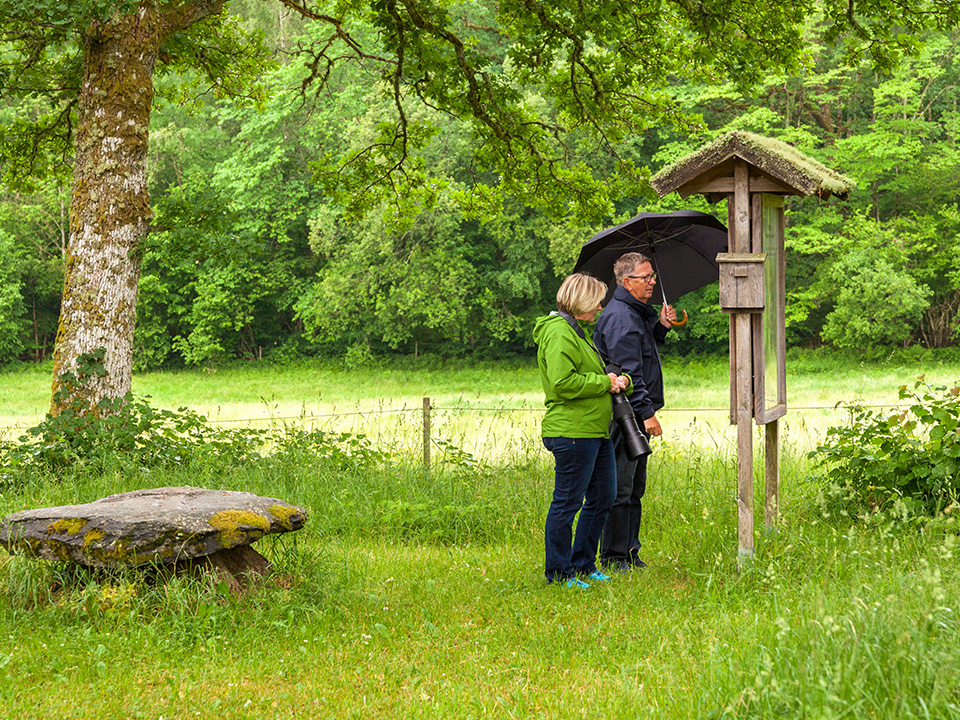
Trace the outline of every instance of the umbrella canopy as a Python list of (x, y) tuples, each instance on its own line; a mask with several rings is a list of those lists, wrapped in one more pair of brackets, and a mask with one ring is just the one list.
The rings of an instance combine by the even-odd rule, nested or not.
[(616, 283), (613, 272), (613, 265), (620, 256), (628, 252), (640, 252), (650, 257), (658, 274), (657, 282), (668, 303), (672, 303), (685, 294), (719, 280), (719, 266), (716, 259), (718, 253), (726, 252), (728, 244), (727, 228), (713, 216), (699, 211), (682, 210), (670, 213), (642, 213), (619, 225), (604, 230), (594, 236), (583, 245), (574, 271), (590, 273), (606, 282), (610, 288), (607, 299), (611, 296)]

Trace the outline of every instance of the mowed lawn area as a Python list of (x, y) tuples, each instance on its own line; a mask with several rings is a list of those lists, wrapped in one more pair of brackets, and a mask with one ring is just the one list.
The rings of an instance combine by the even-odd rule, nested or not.
[[(923, 375), (931, 385), (960, 380), (960, 362), (916, 361), (871, 365), (806, 354), (790, 364), (782, 465), (782, 512), (775, 532), (763, 529), (761, 462), (757, 469), (757, 553), (751, 562), (737, 561), (736, 471), (726, 419), (726, 359), (667, 360), (666, 439), (654, 445), (642, 536), (648, 568), (581, 592), (547, 585), (542, 578), (542, 525), (552, 486), (552, 458), (537, 441), (541, 397), (533, 362), (412, 367), (256, 366), (136, 375), (133, 388), (158, 408), (190, 407), (226, 429), (251, 423), (269, 432), (264, 461), (238, 461), (229, 447), (178, 466), (148, 467), (113, 459), (45, 471), (8, 469), (0, 486), (0, 514), (31, 507), (86, 502), (114, 492), (173, 484), (246, 490), (304, 505), (310, 515), (303, 531), (256, 544), (276, 567), (270, 579), (240, 597), (211, 580), (186, 578), (159, 583), (142, 571), (92, 572), (0, 553), (0, 717), (135, 718), (867, 718), (960, 717), (960, 579), (955, 514), (951, 507), (933, 519), (855, 507), (836, 494), (808, 454), (824, 438), (827, 426), (850, 420), (838, 401), (896, 404), (898, 387)], [(0, 406), (8, 440), (43, 418), (51, 381), (42, 367), (0, 374)], [(433, 464), (428, 474), (421, 465), (422, 397), (433, 402)]]

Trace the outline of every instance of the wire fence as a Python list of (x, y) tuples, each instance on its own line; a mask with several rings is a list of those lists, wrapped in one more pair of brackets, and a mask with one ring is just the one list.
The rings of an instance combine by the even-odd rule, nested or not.
[[(469, 453), (479, 459), (498, 460), (540, 447), (540, 420), (544, 411), (542, 404), (432, 404), (430, 397), (424, 397), (422, 404), (322, 412), (301, 412), (295, 415), (275, 414), (228, 418), (208, 417), (210, 425), (244, 427), (292, 427), (297, 429), (362, 435), (376, 445), (400, 453), (422, 456), (425, 467), (430, 465), (432, 451)], [(681, 407), (664, 409), (657, 413), (666, 434), (659, 442), (670, 444), (689, 444), (735, 454), (736, 431), (729, 421), (729, 409), (725, 407)], [(852, 423), (854, 408), (851, 403), (842, 402), (831, 405), (793, 405), (781, 423), (783, 441), (802, 447), (814, 447), (825, 439), (828, 426)], [(0, 438), (15, 439), (31, 426), (25, 423), (0, 427)], [(857, 408), (901, 410), (907, 406), (894, 404), (856, 404)]]

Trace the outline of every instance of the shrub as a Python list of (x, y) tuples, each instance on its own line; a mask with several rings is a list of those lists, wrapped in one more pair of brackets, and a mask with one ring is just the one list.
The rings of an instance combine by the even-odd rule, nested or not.
[[(45, 420), (22, 435), (17, 442), (0, 441), (0, 483), (15, 483), (26, 478), (33, 470), (63, 473), (76, 465), (101, 472), (109, 466), (132, 470), (185, 467), (201, 459), (214, 467), (270, 465), (309, 458), (314, 462), (339, 470), (380, 464), (390, 455), (374, 449), (364, 436), (345, 433), (306, 432), (286, 427), (265, 430), (252, 428), (219, 428), (210, 424), (204, 416), (181, 406), (177, 411), (153, 408), (147, 399), (129, 393), (122, 398), (104, 398), (92, 409), (80, 401), (68, 402), (60, 414), (46, 416)], [(77, 374), (63, 373), (64, 394), (102, 372), (102, 349), (80, 358)]]
[(852, 420), (850, 426), (834, 427), (828, 430), (826, 442), (811, 453), (826, 476), (838, 486), (848, 488), (857, 499), (878, 507), (900, 498), (913, 509), (935, 512), (958, 498), (960, 487), (960, 386), (931, 388), (920, 377), (911, 391), (905, 384), (899, 388), (899, 399), (910, 403), (909, 410), (875, 411), (856, 404), (850, 405)]
[(199, 457), (216, 456), (229, 463), (237, 464), (259, 456), (265, 433), (261, 430), (246, 428), (217, 428), (208, 424), (205, 417), (185, 408), (175, 411), (153, 408), (147, 399), (128, 394), (124, 397), (102, 401), (98, 413), (77, 414), (70, 409), (56, 416), (48, 415), (43, 422), (31, 428), (17, 441), (0, 444), (0, 480), (13, 480), (16, 473), (33, 467), (57, 471), (80, 463), (98, 470), (114, 463), (131, 468), (176, 467), (186, 466)]
[(273, 430), (272, 437), (274, 449), (271, 456), (276, 462), (303, 463), (314, 465), (336, 471), (354, 470), (362, 468), (379, 466), (391, 458), (391, 452), (377, 449), (365, 435), (346, 432), (331, 432), (315, 429), (309, 431), (286, 425)]

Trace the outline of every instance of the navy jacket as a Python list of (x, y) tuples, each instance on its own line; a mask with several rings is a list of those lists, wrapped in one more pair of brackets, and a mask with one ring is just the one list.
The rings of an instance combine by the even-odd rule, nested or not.
[(662, 370), (657, 345), (662, 344), (668, 331), (659, 321), (659, 312), (655, 307), (639, 301), (618, 285), (611, 300), (599, 315), (594, 331), (593, 338), (597, 347), (607, 360), (621, 365), (623, 372), (629, 375), (633, 381), (634, 388), (630, 401), (638, 418), (642, 420), (648, 419), (664, 406), (664, 391)]

